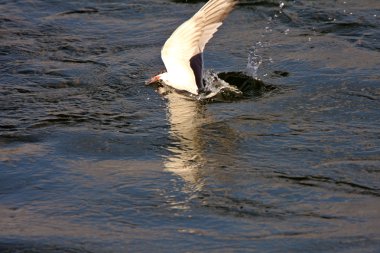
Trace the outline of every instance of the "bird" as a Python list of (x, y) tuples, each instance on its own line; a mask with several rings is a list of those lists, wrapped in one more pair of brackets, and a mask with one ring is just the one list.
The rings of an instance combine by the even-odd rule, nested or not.
[(189, 19), (179, 26), (166, 41), (161, 50), (161, 57), (167, 71), (157, 75), (148, 80), (148, 84), (161, 82), (177, 90), (189, 92), (194, 95), (198, 95), (204, 89), (203, 78), (203, 52), (206, 45), (221, 25), (224, 20), (237, 4), (238, 0), (209, 0), (204, 6)]

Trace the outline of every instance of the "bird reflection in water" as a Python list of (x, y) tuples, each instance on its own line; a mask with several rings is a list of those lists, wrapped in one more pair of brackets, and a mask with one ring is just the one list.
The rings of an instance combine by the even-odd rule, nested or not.
[(236, 133), (224, 122), (216, 121), (206, 110), (207, 105), (197, 100), (186, 97), (175, 92), (171, 92), (166, 95), (168, 112), (168, 119), (170, 123), (170, 136), (173, 140), (167, 149), (171, 154), (165, 158), (164, 165), (165, 170), (169, 171), (181, 177), (184, 181), (186, 185), (182, 191), (190, 191), (193, 193), (204, 190), (206, 178), (222, 182), (234, 180), (228, 176), (224, 175), (224, 171), (216, 169), (225, 166), (232, 167), (231, 161), (228, 157), (234, 156), (236, 149)]
[(165, 169), (178, 175), (186, 182), (191, 184), (195, 189), (193, 190), (200, 190), (203, 184), (198, 172), (203, 163), (204, 157), (203, 158), (202, 148), (203, 144), (200, 135), (200, 129), (206, 120), (205, 115), (205, 109), (204, 105), (194, 99), (188, 98), (175, 92), (172, 92), (166, 95), (168, 101), (167, 105), (168, 109), (168, 119), (170, 123), (170, 135), (173, 140), (173, 144), (168, 147), (168, 151), (170, 151), (171, 155), (167, 157), (164, 163)]

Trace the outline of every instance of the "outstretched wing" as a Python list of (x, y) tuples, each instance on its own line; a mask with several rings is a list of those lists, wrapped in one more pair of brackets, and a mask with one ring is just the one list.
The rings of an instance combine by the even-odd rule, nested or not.
[(237, 2), (237, 0), (210, 0), (191, 18), (178, 27), (169, 38), (164, 45), (161, 52), (161, 56), (168, 73), (172, 76), (176, 83), (178, 89), (188, 90), (193, 93), (197, 94), (197, 90), (202, 88), (203, 56), (202, 54), (206, 44), (213, 36), (228, 14), (230, 13)]

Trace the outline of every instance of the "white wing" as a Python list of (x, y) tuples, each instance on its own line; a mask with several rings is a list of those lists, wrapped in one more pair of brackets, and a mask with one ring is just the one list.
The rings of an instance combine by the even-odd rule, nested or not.
[(238, 0), (210, 0), (191, 18), (176, 29), (166, 42), (163, 47), (161, 52), (161, 56), (171, 80), (171, 85), (175, 88), (189, 91), (196, 94), (198, 89), (202, 88), (202, 73), (203, 65), (202, 54), (206, 44), (213, 36), (226, 17), (232, 10)]

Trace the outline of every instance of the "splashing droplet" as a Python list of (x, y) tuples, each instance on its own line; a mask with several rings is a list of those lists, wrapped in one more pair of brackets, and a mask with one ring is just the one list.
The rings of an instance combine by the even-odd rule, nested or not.
[(198, 95), (197, 99), (201, 100), (215, 97), (220, 94), (223, 95), (229, 94), (229, 96), (235, 97), (239, 97), (243, 95), (243, 94), (238, 88), (233, 85), (231, 85), (222, 79), (218, 77), (218, 74), (212, 70), (206, 70), (203, 77), (205, 86), (204, 91), (199, 95)]
[(260, 55), (256, 54), (256, 50), (254, 47), (249, 50), (247, 67), (246, 70), (247, 74), (254, 78), (257, 78), (257, 72), (259, 67), (262, 63), (262, 58)]

